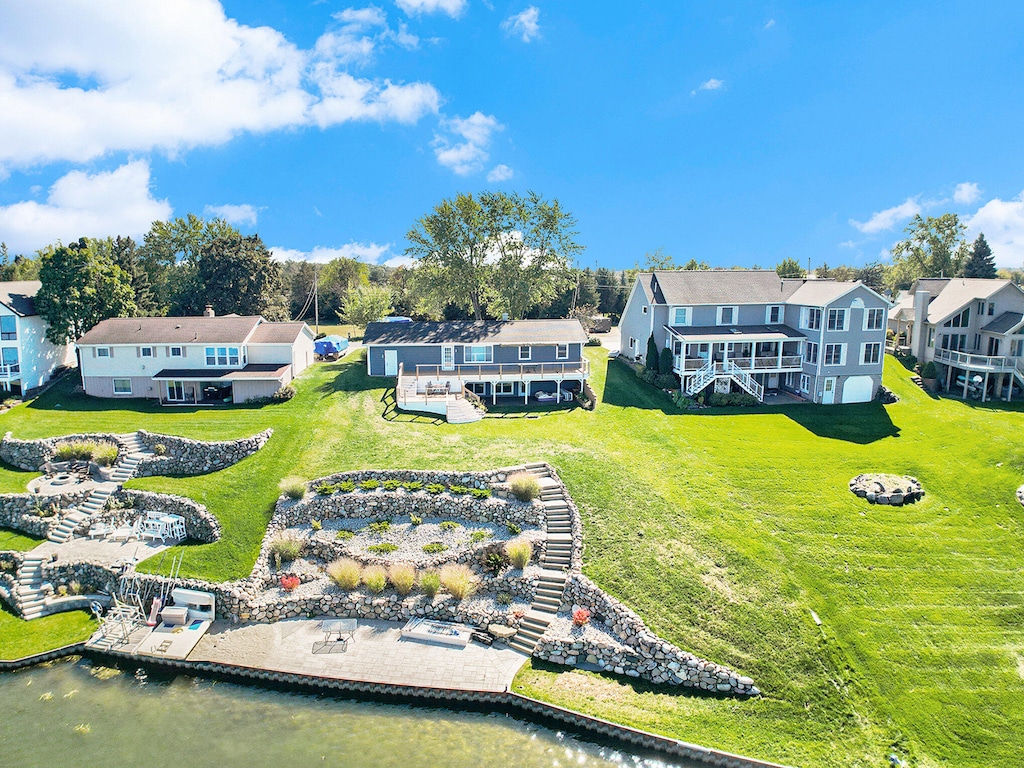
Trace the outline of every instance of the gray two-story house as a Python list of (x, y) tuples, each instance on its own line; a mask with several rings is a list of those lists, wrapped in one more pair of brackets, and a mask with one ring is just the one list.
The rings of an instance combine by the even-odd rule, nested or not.
[(558, 402), (580, 390), (589, 376), (589, 365), (582, 352), (588, 337), (579, 321), (572, 319), (549, 320), (416, 322), (377, 322), (368, 324), (364, 336), (368, 375), (397, 377), (396, 394), (399, 406), (405, 409), (441, 413), (453, 421), (469, 421), (472, 414), (461, 403), (465, 393), (496, 403), (502, 398), (510, 402), (549, 401)]
[(670, 347), (683, 392), (694, 397), (713, 387), (716, 392), (743, 390), (763, 401), (767, 392), (784, 390), (821, 404), (869, 402), (880, 387), (889, 301), (860, 282), (781, 278), (773, 271), (749, 270), (659, 270), (637, 276), (620, 323), (622, 354), (643, 361), (652, 334), (659, 349)]

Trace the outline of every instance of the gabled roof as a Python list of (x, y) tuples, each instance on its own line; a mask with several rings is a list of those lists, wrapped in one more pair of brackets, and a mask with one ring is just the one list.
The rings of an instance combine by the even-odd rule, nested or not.
[(929, 303), (927, 322), (936, 325), (941, 323), (973, 302), (987, 299), (1008, 285), (1012, 285), (1011, 281), (1003, 279), (960, 278), (949, 279), (936, 297)]
[(852, 281), (816, 280), (802, 280), (802, 285), (795, 291), (789, 299), (789, 303), (817, 307), (824, 307), (849, 293), (859, 287), (863, 287), (886, 303), (891, 304), (887, 299), (859, 281)]
[(305, 322), (275, 322), (263, 321), (258, 325), (250, 338), (248, 343), (285, 344), (293, 344), (307, 326)]
[(368, 324), (363, 339), (364, 345), (416, 345), (449, 343), (515, 345), (526, 344), (585, 343), (588, 338), (580, 322), (574, 319), (547, 319), (541, 320), (491, 321), (411, 322), (402, 323), (376, 322)]
[(6, 306), (16, 314), (23, 317), (35, 315), (34, 298), (42, 286), (40, 281), (11, 281), (7, 282), (0, 282), (0, 303)]
[(1024, 314), (1017, 312), (1004, 312), (997, 317), (981, 329), (984, 331), (995, 333), (1004, 334), (1018, 327), (1024, 319)]
[(657, 270), (651, 273), (640, 274), (640, 279), (646, 278), (645, 291), (652, 303), (670, 305), (711, 305), (760, 304), (786, 301), (804, 281), (798, 280), (784, 280), (773, 270)]
[(243, 344), (260, 323), (267, 323), (260, 316), (219, 316), (213, 317), (199, 316), (177, 317), (111, 318), (100, 322), (77, 341), (79, 345), (152, 344), (176, 344), (199, 343), (222, 344)]

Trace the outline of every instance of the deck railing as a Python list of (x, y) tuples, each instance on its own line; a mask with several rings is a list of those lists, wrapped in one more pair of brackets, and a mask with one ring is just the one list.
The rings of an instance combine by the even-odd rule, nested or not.
[(935, 348), (934, 361), (966, 369), (996, 372), (1013, 372), (1019, 370), (1021, 358), (1006, 356), (991, 356), (947, 349)]
[(20, 364), (14, 363), (15, 364), (0, 365), (0, 379), (7, 380), (18, 378), (20, 377)]
[(589, 361), (534, 363), (495, 363), (463, 364), (446, 367), (439, 365), (416, 365), (414, 377), (418, 380), (422, 379), (442, 381), (455, 380), (556, 380), (589, 376)]
[[(730, 358), (728, 362), (743, 370), (756, 372), (786, 369), (802, 369), (803, 358), (798, 355), (783, 355), (780, 359), (777, 355), (769, 357), (757, 357), (752, 359), (748, 357), (738, 358)], [(708, 363), (707, 359), (701, 358), (683, 358), (677, 355), (674, 359), (674, 372), (679, 373), (688, 373), (700, 370)]]

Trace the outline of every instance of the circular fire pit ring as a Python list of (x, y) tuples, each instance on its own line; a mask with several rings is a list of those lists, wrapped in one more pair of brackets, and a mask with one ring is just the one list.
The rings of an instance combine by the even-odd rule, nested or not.
[(919, 481), (915, 478), (910, 476), (879, 473), (866, 473), (855, 477), (849, 482), (850, 491), (860, 498), (864, 498), (870, 503), (895, 506), (901, 506), (907, 503), (913, 503), (922, 498), (925, 494)]

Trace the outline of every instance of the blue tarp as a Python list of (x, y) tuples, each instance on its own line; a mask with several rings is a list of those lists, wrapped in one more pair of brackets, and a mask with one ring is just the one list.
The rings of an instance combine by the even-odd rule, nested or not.
[(322, 357), (339, 354), (348, 347), (349, 343), (347, 339), (342, 338), (338, 336), (326, 336), (314, 342), (314, 349), (316, 354)]

